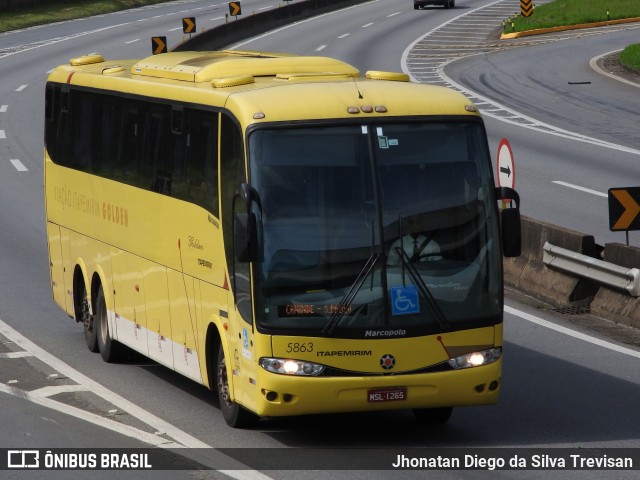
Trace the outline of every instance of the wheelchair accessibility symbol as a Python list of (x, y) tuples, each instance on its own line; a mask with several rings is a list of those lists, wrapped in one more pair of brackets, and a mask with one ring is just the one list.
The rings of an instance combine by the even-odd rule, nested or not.
[(406, 286), (401, 286), (391, 287), (391, 292), (392, 314), (395, 315), (399, 315), (419, 313), (420, 309), (417, 287), (414, 285), (408, 285)]

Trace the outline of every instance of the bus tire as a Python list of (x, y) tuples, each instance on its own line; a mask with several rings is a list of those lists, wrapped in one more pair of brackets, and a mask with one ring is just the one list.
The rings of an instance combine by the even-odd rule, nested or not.
[(440, 407), (436, 408), (413, 409), (413, 413), (417, 421), (421, 423), (436, 424), (443, 424), (447, 422), (452, 414), (453, 407)]
[(97, 338), (97, 328), (95, 327), (94, 318), (90, 313), (89, 305), (86, 288), (82, 282), (81, 284), (76, 290), (78, 294), (79, 303), (76, 303), (76, 321), (83, 324), (84, 335), (87, 347), (92, 353), (97, 353), (99, 349)]
[(253, 426), (258, 422), (258, 417), (235, 402), (231, 398), (229, 388), (228, 373), (223, 346), (219, 344), (216, 366), (216, 386), (221, 412), (226, 423), (230, 426), (236, 428), (244, 428)]
[(108, 317), (105, 298), (102, 286), (100, 286), (96, 297), (95, 310), (95, 314), (93, 318), (93, 325), (97, 335), (97, 341), (100, 353), (102, 358), (105, 362), (112, 363), (119, 361), (122, 355), (122, 346), (116, 341), (111, 339), (108, 323)]

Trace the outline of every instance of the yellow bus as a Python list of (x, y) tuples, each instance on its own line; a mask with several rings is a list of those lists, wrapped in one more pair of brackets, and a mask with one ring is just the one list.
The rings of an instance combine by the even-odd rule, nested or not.
[[(242, 51), (164, 53), (140, 60), (106, 61), (99, 53), (78, 57), (50, 72), (46, 88), (45, 137), (45, 202), (52, 294), (56, 304), (83, 326), (86, 345), (110, 363), (133, 349), (213, 390), (228, 425), (245, 428), (260, 418), (322, 413), (411, 409), (419, 421), (445, 422), (455, 406), (490, 404), (498, 399), (501, 381), (503, 301), (502, 256), (519, 255), (519, 200), (514, 190), (495, 187), (486, 133), (479, 111), (465, 96), (447, 88), (412, 83), (406, 74), (378, 71), (361, 72), (345, 62), (325, 57)], [(499, 208), (501, 198), (510, 198), (509, 208)]]

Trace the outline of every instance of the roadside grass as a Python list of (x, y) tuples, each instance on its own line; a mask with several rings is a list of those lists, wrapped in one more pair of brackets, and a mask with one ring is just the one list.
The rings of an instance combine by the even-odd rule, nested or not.
[(633, 44), (628, 46), (620, 53), (619, 58), (622, 63), (629, 68), (635, 71), (640, 72), (640, 44)]
[(79, 18), (108, 13), (153, 4), (162, 3), (168, 0), (62, 0), (58, 2), (49, 2), (45, 5), (4, 10), (0, 14), (0, 32), (25, 28), (38, 25)]
[(561, 26), (600, 22), (612, 20), (640, 17), (640, 1), (636, 0), (556, 0), (549, 3), (535, 7), (531, 16), (525, 17), (518, 15), (511, 19), (514, 29), (510, 24), (504, 29), (506, 33)]

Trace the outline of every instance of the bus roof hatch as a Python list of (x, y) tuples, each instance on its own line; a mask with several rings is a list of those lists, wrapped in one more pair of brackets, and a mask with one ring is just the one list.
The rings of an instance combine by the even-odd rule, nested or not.
[(255, 77), (300, 74), (330, 74), (357, 77), (361, 74), (356, 68), (342, 61), (326, 57), (306, 56), (293, 56), (285, 54), (251, 54), (251, 52), (218, 51), (216, 52), (172, 52), (149, 57), (134, 64), (131, 71), (132, 75), (139, 75), (194, 82), (210, 82), (215, 79), (234, 77), (250, 76)]

